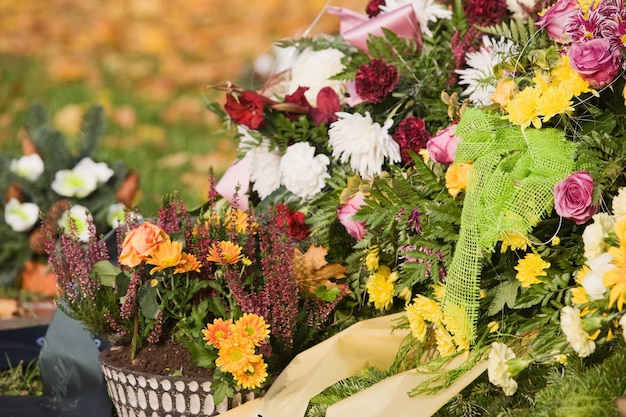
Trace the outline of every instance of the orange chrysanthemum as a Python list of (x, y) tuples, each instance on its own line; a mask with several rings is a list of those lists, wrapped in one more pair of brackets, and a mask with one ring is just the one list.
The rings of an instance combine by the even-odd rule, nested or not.
[(208, 323), (206, 329), (201, 330), (204, 336), (203, 340), (207, 341), (207, 343), (219, 349), (222, 341), (230, 337), (234, 332), (234, 326), (231, 319), (226, 320), (226, 321), (220, 318), (213, 320), (213, 323)]
[(235, 333), (226, 339), (221, 340), (218, 356), (216, 363), (223, 371), (232, 373), (253, 372), (254, 368), (251, 361), (255, 359), (255, 347), (250, 341), (250, 340)]
[(235, 324), (235, 331), (248, 338), (255, 346), (259, 345), (270, 335), (269, 326), (265, 321), (263, 317), (253, 314), (245, 313)]
[(244, 389), (252, 389), (260, 387), (262, 383), (266, 380), (268, 375), (267, 370), (267, 364), (262, 359), (262, 355), (256, 355), (251, 361), (252, 369), (241, 372), (236, 372), (232, 374), (236, 382)]
[(183, 253), (181, 257), (181, 262), (176, 266), (175, 273), (180, 274), (186, 273), (191, 271), (200, 272), (201, 264), (193, 254)]
[(223, 265), (230, 264), (234, 264), (240, 261), (244, 257), (241, 246), (240, 246), (229, 241), (220, 241), (217, 245), (213, 244), (209, 247), (208, 251), (207, 260), (215, 262)]
[(182, 243), (177, 241), (171, 241), (168, 240), (161, 242), (146, 260), (146, 264), (155, 265), (155, 267), (151, 269), (150, 274), (154, 274), (154, 273), (170, 267), (175, 267), (180, 263), (182, 254)]

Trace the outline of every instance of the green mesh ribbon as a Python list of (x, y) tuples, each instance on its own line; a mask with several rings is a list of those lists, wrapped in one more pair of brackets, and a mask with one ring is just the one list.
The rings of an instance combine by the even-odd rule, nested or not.
[(443, 304), (445, 324), (459, 345), (459, 340), (472, 341), (479, 312), (479, 277), (486, 254), (493, 251), (499, 237), (506, 233), (517, 233), (526, 236), (539, 221), (551, 212), (553, 205), (553, 191), (555, 184), (573, 172), (575, 166), (572, 156), (575, 145), (566, 139), (563, 131), (551, 128), (522, 130), (517, 126), (512, 126), (498, 116), (471, 107), (465, 112), (457, 127), (456, 134), (461, 140), (456, 153), (455, 164), (472, 162), (466, 189), (459, 238), (447, 276)]

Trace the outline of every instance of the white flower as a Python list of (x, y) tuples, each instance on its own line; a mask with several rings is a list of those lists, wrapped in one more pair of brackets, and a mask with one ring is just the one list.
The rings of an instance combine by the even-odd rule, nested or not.
[(36, 181), (44, 171), (44, 164), (42, 159), (38, 154), (34, 153), (34, 154), (22, 156), (22, 157), (16, 160), (12, 160), (10, 164), (10, 170), (19, 176), (27, 179), (31, 181)]
[(106, 218), (107, 224), (113, 228), (117, 228), (121, 224), (125, 223), (125, 208), (126, 208), (124, 204), (120, 202), (110, 204), (107, 210)]
[(585, 276), (581, 283), (591, 298), (595, 300), (602, 299), (607, 290), (603, 283), (603, 277), (606, 272), (616, 268), (616, 266), (613, 262), (613, 256), (608, 253), (603, 253), (603, 254), (594, 258), (585, 264), (591, 269)]
[(459, 84), (468, 86), (463, 92), (474, 104), (483, 105), (489, 105), (493, 103), (491, 97), (495, 90), (498, 79), (493, 72), (494, 66), (502, 62), (507, 57), (515, 53), (515, 44), (511, 41), (501, 37), (498, 41), (487, 36), (483, 36), (483, 45), (479, 51), (471, 52), (466, 54), (466, 60), (467, 68), (455, 71), (460, 75)]
[(615, 222), (620, 220), (626, 216), (626, 187), (619, 188), (619, 190), (617, 195), (613, 198), (612, 203), (612, 209)]
[(516, 358), (514, 353), (506, 344), (494, 342), (488, 356), (488, 375), (490, 383), (502, 388), (505, 395), (510, 396), (516, 392), (518, 386), (516, 381), (513, 379), (506, 361)]
[(507, 8), (513, 15), (514, 19), (526, 20), (530, 16), (536, 5), (540, 1), (536, 0), (506, 0)]
[(364, 116), (357, 113), (353, 114), (344, 112), (337, 112), (338, 120), (331, 124), (329, 131), (329, 143), (332, 148), (332, 156), (339, 159), (344, 163), (349, 162), (350, 166), (364, 178), (368, 178), (380, 173), (386, 157), (392, 163), (400, 162), (400, 150), (399, 146), (388, 133), (388, 129), (392, 126), (394, 120), (388, 119), (383, 126), (373, 121), (368, 111)]
[(570, 306), (566, 306), (561, 311), (560, 321), (561, 327), (565, 335), (568, 342), (580, 357), (586, 357), (595, 351), (595, 344), (589, 337), (583, 328), (579, 310)]
[(99, 163), (94, 162), (91, 158), (87, 157), (77, 163), (73, 170), (87, 173), (88, 175), (93, 174), (96, 178), (99, 185), (105, 184), (114, 174), (113, 170), (109, 168), (107, 164), (103, 162)]
[(264, 143), (248, 152), (245, 157), (250, 158), (251, 175), (250, 179), (253, 183), (252, 189), (259, 194), (259, 197), (263, 199), (280, 187), (281, 181), (280, 167), (281, 163), (281, 156), (277, 147), (270, 151), (269, 146), (269, 141), (264, 141)]
[(58, 194), (65, 197), (70, 197), (83, 198), (95, 191), (98, 185), (98, 179), (94, 172), (78, 170), (60, 170), (55, 173), (55, 178), (51, 184), (51, 189)]
[(293, 93), (299, 87), (309, 87), (305, 94), (308, 101), (313, 107), (317, 107), (317, 96), (319, 91), (325, 87), (331, 87), (340, 97), (342, 96), (341, 89), (344, 82), (328, 79), (344, 70), (344, 66), (341, 61), (344, 55), (341, 51), (331, 48), (315, 51), (310, 48), (305, 48), (298, 57), (291, 69), (291, 78), (288, 90), (289, 93)]
[(79, 205), (75, 205), (64, 212), (58, 222), (58, 225), (66, 231), (64, 232), (69, 232), (83, 242), (88, 242), (90, 235), (89, 226), (89, 222), (94, 220), (86, 207)]
[(612, 217), (605, 213), (599, 213), (592, 216), (594, 222), (588, 225), (583, 232), (582, 236), (584, 247), (584, 255), (588, 261), (589, 261), (605, 253), (607, 246), (605, 240), (613, 229), (614, 222)]
[(381, 8), (382, 12), (389, 12), (409, 3), (413, 6), (414, 12), (419, 23), (421, 32), (429, 37), (433, 36), (432, 32), (428, 29), (428, 22), (435, 22), (439, 19), (450, 19), (452, 15), (452, 11), (432, 0), (387, 0)]
[(31, 229), (38, 220), (40, 211), (38, 206), (36, 204), (27, 202), (21, 203), (15, 198), (11, 198), (5, 205), (5, 211), (4, 215), (6, 223), (16, 232), (25, 232)]
[(315, 148), (304, 142), (299, 142), (288, 147), (280, 162), (280, 174), (282, 178), (282, 182), (289, 191), (298, 196), (306, 200), (311, 198), (321, 191), (325, 184), (325, 179), (330, 177), (327, 171), (327, 167), (330, 162), (329, 158), (323, 154), (315, 155)]
[(624, 314), (620, 317), (619, 322), (619, 323), (622, 328), (622, 335), (625, 341), (626, 341), (626, 314)]

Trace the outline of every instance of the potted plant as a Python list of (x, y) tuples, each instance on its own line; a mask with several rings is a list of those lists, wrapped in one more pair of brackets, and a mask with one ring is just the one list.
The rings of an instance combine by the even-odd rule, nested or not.
[[(68, 222), (57, 240), (49, 238), (47, 248), (50, 263), (58, 278), (62, 298), (68, 315), (81, 321), (89, 331), (110, 339), (114, 345), (99, 357), (118, 411), (132, 408), (135, 413), (160, 408), (169, 413), (212, 415), (244, 400), (242, 394), (259, 395), (272, 379), (295, 355), (320, 339), (329, 326), (328, 320), (334, 308), (348, 291), (340, 281), (345, 270), (339, 265), (326, 265), (311, 261), (315, 248), (308, 247), (306, 236), (293, 220), (296, 216), (284, 206), (245, 211), (218, 198), (212, 186), (209, 201), (202, 207), (190, 212), (175, 195), (164, 197), (162, 207), (154, 219), (146, 219), (130, 210), (115, 232), (113, 251), (108, 251), (106, 242), (100, 238), (90, 217), (84, 222)], [(121, 380), (134, 382), (132, 388), (117, 388)], [(175, 382), (155, 382), (171, 377), (183, 377)], [(158, 392), (165, 387), (173, 387), (174, 393)]]
[(0, 268), (2, 272), (1, 285), (20, 286), (26, 290), (52, 297), (56, 294), (55, 278), (46, 265), (44, 246), (45, 234), (40, 225), (40, 218), (43, 214), (51, 224), (60, 221), (70, 206), (84, 207), (92, 214), (97, 231), (104, 233), (111, 230), (115, 217), (123, 216), (123, 208), (132, 206), (139, 184), (139, 176), (120, 162), (113, 163), (97, 162), (95, 154), (104, 132), (105, 120), (103, 108), (95, 104), (84, 113), (76, 150), (60, 132), (51, 126), (46, 108), (35, 102), (28, 111), (25, 120), (25, 136), (22, 140), (22, 156), (4, 152), (0, 156), (0, 192), (4, 200), (0, 210), (2, 214), (0, 222)]

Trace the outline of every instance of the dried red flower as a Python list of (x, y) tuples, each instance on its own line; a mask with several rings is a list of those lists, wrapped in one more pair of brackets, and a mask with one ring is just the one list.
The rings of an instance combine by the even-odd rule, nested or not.
[(484, 26), (490, 26), (499, 23), (505, 16), (507, 12), (507, 7), (506, 0), (466, 0), (465, 2), (464, 10), (469, 24), (471, 25), (476, 24)]
[(355, 86), (357, 93), (363, 100), (376, 104), (382, 102), (385, 98), (393, 89), (398, 81), (399, 77), (397, 69), (393, 65), (389, 65), (379, 59), (373, 59), (367, 64), (361, 65), (356, 75)]
[(277, 213), (276, 218), (277, 223), (281, 228), (286, 226), (288, 230), (286, 230), (290, 237), (297, 241), (304, 239), (309, 236), (310, 231), (309, 227), (305, 222), (305, 214), (299, 211), (291, 211), (286, 204), (277, 204), (275, 207)]
[(385, 6), (386, 4), (385, 0), (369, 0), (369, 1), (366, 7), (366, 14), (371, 18), (375, 17), (382, 12), (381, 6)]
[(317, 108), (311, 108), (309, 115), (314, 122), (318, 125), (323, 124), (329, 124), (339, 120), (335, 113), (341, 110), (338, 94), (330, 87), (324, 87), (318, 92), (317, 99)]
[(226, 101), (224, 108), (227, 113), (234, 123), (243, 125), (251, 129), (257, 129), (265, 124), (264, 111), (264, 104), (270, 101), (265, 97), (260, 95), (252, 91), (246, 90), (236, 96), (230, 92), (226, 97)]
[(412, 151), (416, 153), (425, 148), (427, 143), (430, 138), (430, 135), (426, 128), (424, 120), (415, 116), (411, 116), (401, 121), (398, 125), (393, 135), (393, 139), (399, 144), (402, 163), (406, 165), (412, 165), (413, 161), (408, 151)]

